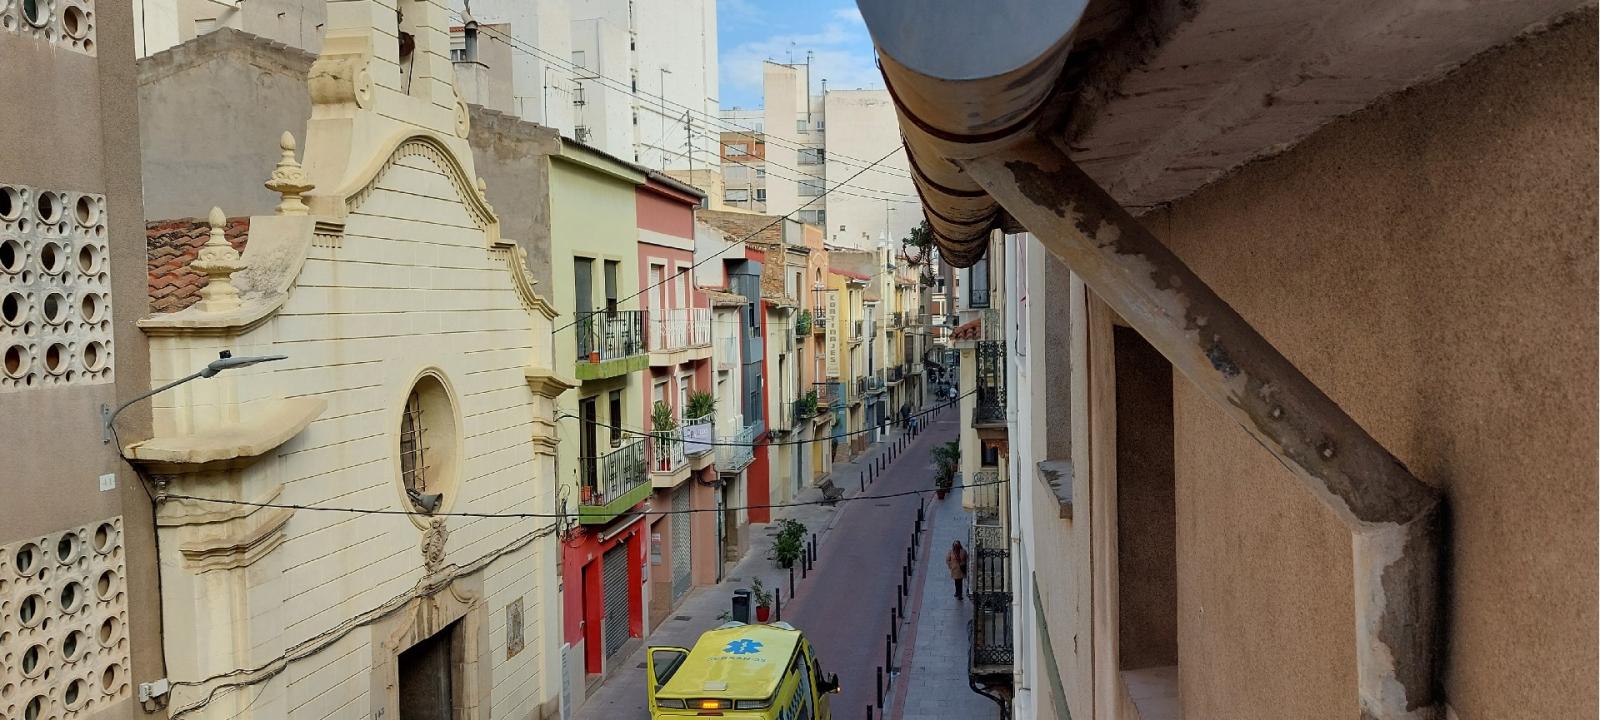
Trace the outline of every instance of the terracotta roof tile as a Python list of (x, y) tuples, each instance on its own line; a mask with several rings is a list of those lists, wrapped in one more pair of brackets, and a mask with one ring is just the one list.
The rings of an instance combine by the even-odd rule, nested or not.
[[(146, 222), (148, 287), (151, 311), (157, 313), (177, 312), (190, 306), (199, 300), (199, 292), (207, 283), (205, 277), (191, 268), (190, 264), (209, 237), (210, 225), (203, 219), (190, 218)], [(249, 225), (249, 217), (229, 218), (223, 233), (237, 251), (244, 251)]]

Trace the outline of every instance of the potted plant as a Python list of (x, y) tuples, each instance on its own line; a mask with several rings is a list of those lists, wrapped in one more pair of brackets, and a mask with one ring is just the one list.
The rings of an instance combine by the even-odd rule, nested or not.
[(781, 520), (782, 526), (774, 541), (769, 558), (775, 561), (780, 568), (787, 569), (792, 568), (799, 558), (803, 550), (804, 544), (804, 538), (807, 528), (803, 523), (790, 519)]
[(715, 399), (710, 393), (702, 392), (692, 392), (689, 397), (687, 409), (684, 416), (689, 419), (698, 419), (714, 412), (715, 406)]
[(935, 471), (936, 496), (940, 500), (944, 499), (954, 483), (954, 478), (960, 464), (960, 447), (958, 441), (951, 441), (934, 447), (932, 455), (936, 464)]
[(801, 310), (798, 314), (795, 323), (795, 331), (797, 335), (805, 335), (810, 333), (812, 328), (812, 314), (810, 310)]
[(771, 593), (767, 591), (759, 578), (753, 578), (750, 589), (756, 608), (756, 618), (758, 622), (768, 622), (771, 613), (772, 597)]

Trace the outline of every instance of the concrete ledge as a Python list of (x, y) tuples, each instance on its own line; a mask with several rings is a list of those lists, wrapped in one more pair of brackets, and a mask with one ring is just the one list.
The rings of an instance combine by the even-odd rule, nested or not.
[(152, 466), (157, 470), (170, 469), (185, 472), (247, 465), (300, 433), (326, 409), (326, 402), (319, 398), (303, 397), (275, 400), (249, 408), (249, 419), (243, 422), (219, 426), (195, 434), (155, 437), (128, 445), (122, 455), (132, 462)]
[(1072, 495), (1073, 469), (1070, 460), (1045, 460), (1037, 463), (1038, 477), (1050, 490), (1055, 497), (1059, 507), (1059, 518), (1070, 520), (1073, 516), (1073, 499)]

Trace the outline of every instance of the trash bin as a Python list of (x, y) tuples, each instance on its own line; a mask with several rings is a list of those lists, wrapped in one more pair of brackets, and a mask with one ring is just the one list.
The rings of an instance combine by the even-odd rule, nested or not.
[(750, 610), (751, 606), (751, 590), (741, 588), (733, 591), (732, 603), (731, 610), (732, 620), (743, 623), (749, 623), (751, 614)]

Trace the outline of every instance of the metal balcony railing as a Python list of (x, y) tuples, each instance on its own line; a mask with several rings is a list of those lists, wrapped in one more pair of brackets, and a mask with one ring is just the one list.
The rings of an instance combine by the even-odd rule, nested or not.
[(709, 308), (668, 308), (649, 312), (646, 322), (648, 349), (653, 352), (669, 351), (711, 344), (711, 312)]
[(577, 314), (574, 324), (574, 330), (577, 340), (577, 361), (584, 362), (612, 360), (642, 354), (646, 351), (643, 328), (644, 312), (635, 310), (608, 311), (603, 310)]
[(989, 467), (976, 470), (972, 475), (972, 479), (963, 492), (969, 500), (969, 504), (975, 509), (988, 512), (996, 512), (999, 506), (1000, 490), (998, 468)]
[(817, 416), (819, 412), (820, 398), (820, 393), (813, 392), (792, 402), (793, 427), (802, 427), (803, 423)]
[(826, 334), (826, 330), (827, 324), (825, 316), (819, 314), (814, 316), (812, 320), (812, 332), (818, 335), (822, 335)]
[(894, 383), (898, 383), (903, 379), (904, 371), (903, 367), (900, 365), (896, 365), (889, 368), (888, 367), (887, 382)]
[(748, 466), (753, 460), (753, 448), (759, 425), (755, 423), (743, 425), (743, 418), (738, 418), (743, 428), (733, 436), (719, 438), (716, 448), (716, 464), (719, 472), (736, 472)]
[(1009, 572), (1009, 551), (1003, 526), (979, 521), (986, 513), (975, 515), (970, 542), (968, 579), (972, 589), (973, 617), (971, 628), (971, 672), (976, 675), (1002, 672), (1015, 661), (1012, 642), (1013, 620), (1011, 613), (1012, 588)]
[(582, 486), (583, 490), (579, 505), (580, 521), (586, 523), (601, 523), (609, 521), (649, 495), (651, 486), (646, 468), (646, 442), (641, 438), (626, 443), (611, 451), (599, 456), (579, 458)]
[(836, 382), (824, 382), (815, 384), (818, 395), (818, 404), (819, 408), (826, 408), (834, 406), (840, 403), (842, 399), (843, 389), (843, 384)]
[(675, 472), (687, 464), (682, 427), (664, 431), (652, 431), (650, 439), (651, 467), (654, 472), (665, 473)]
[(689, 456), (698, 456), (711, 451), (713, 447), (714, 437), (714, 413), (708, 413), (698, 418), (687, 419), (682, 428), (682, 435), (684, 442), (683, 452)]
[(869, 377), (859, 377), (856, 381), (856, 395), (859, 396), (867, 394), (871, 388), (871, 381)]
[(993, 425), (1004, 424), (1006, 420), (1005, 349), (1004, 341), (979, 341), (976, 345), (976, 403), (972, 420), (973, 425)]

